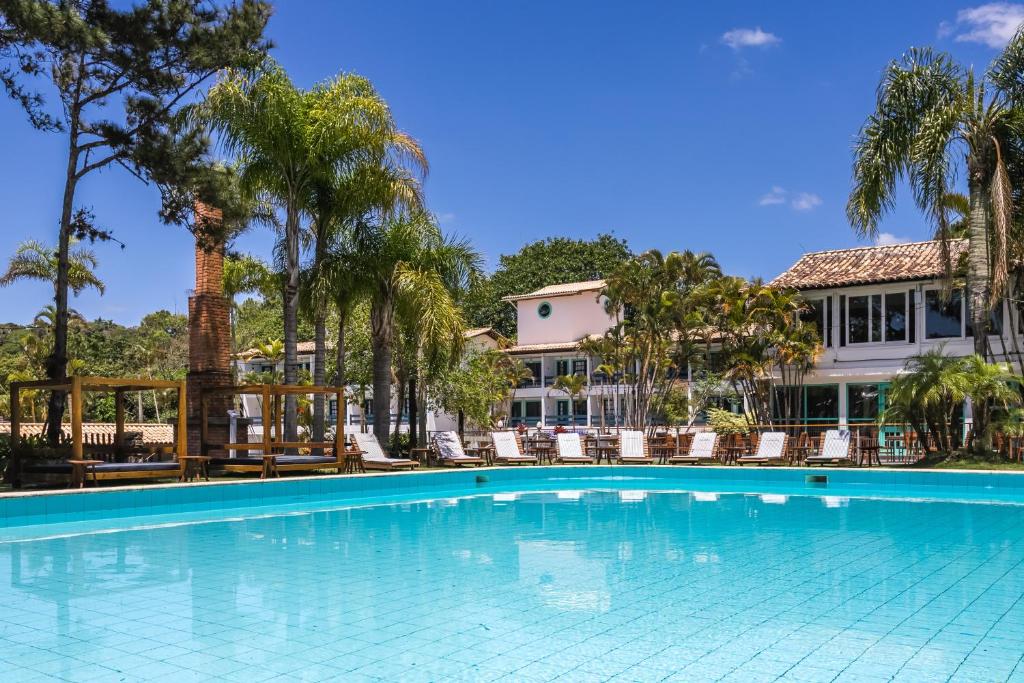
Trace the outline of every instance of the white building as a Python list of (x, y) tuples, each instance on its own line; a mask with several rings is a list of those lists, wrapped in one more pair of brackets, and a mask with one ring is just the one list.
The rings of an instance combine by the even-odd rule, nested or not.
[[(801, 419), (809, 424), (873, 422), (884, 407), (890, 379), (903, 370), (910, 357), (943, 344), (947, 353), (964, 356), (974, 352), (966, 300), (958, 290), (947, 301), (942, 293), (944, 271), (940, 245), (936, 241), (807, 253), (771, 283), (797, 289), (811, 303), (824, 348), (803, 389)], [(557, 285), (505, 299), (517, 307), (518, 343), (507, 351), (524, 362), (533, 376), (517, 389), (510, 411), (511, 425), (598, 425), (602, 401), (607, 425), (614, 425), (621, 414), (621, 399), (595, 370), (597, 361), (578, 351), (583, 339), (604, 334), (616, 321), (604, 308), (603, 280)], [(567, 396), (550, 388), (556, 376), (577, 373), (589, 378), (584, 397), (572, 404)], [(993, 329), (1002, 330), (1012, 314), (1006, 303), (993, 319)], [(998, 359), (1010, 342), (994, 335), (988, 340)], [(954, 260), (966, 250), (966, 241), (953, 241), (950, 246)], [(1017, 313), (1013, 313), (1014, 324), (1020, 325)]]

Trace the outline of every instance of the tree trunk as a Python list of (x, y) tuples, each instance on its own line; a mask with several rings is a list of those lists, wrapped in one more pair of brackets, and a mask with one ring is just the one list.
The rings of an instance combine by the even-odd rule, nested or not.
[(419, 393), (417, 401), (418, 411), (418, 426), (419, 438), (418, 443), (422, 444), (422, 447), (426, 447), (429, 443), (427, 432), (427, 411), (425, 410), (426, 402), (426, 388), (424, 382), (419, 382), (417, 388)]
[[(326, 386), (326, 311), (319, 305), (315, 313), (316, 317), (314, 325), (314, 355), (313, 384), (319, 387)], [(326, 394), (316, 393), (313, 397), (313, 412), (312, 441), (321, 443), (324, 439), (325, 427), (325, 406)], [(317, 456), (323, 453), (323, 449), (315, 448), (311, 452)]]
[(393, 306), (390, 297), (383, 291), (375, 299), (371, 307), (371, 335), (373, 346), (373, 388), (374, 433), (382, 446), (386, 444), (389, 436), (390, 418), (392, 355)]
[(336, 346), (336, 369), (335, 386), (343, 389), (342, 396), (342, 404), (337, 406), (337, 418), (336, 429), (342, 429), (346, 418), (347, 408), (347, 394), (344, 390), (346, 386), (345, 329), (346, 319), (347, 317), (344, 305), (338, 304), (338, 332)]
[[(297, 384), (297, 336), (299, 273), (299, 212), (294, 202), (290, 202), (286, 208), (285, 242), (286, 260), (286, 281), (284, 289), (283, 315), (284, 319), (284, 385), (293, 385)], [(289, 394), (285, 396), (284, 415), (284, 441), (293, 442), (298, 440), (296, 405), (296, 395)], [(292, 448), (287, 452), (294, 452)]]
[(396, 401), (395, 420), (392, 438), (392, 442), (397, 445), (399, 440), (402, 419), (405, 414), (406, 390), (406, 377), (404, 372), (397, 372), (395, 378), (396, 382)]
[[(77, 130), (78, 120), (76, 103), (73, 108), (69, 130), (69, 152), (59, 229), (57, 279), (55, 285), (55, 300), (54, 341), (53, 349), (46, 362), (46, 371), (48, 379), (63, 379), (67, 373), (68, 302), (71, 226), (75, 193), (77, 186), (77, 171), (78, 161)], [(66, 391), (51, 391), (48, 402), (46, 432), (47, 441), (52, 445), (57, 445), (61, 437), (63, 416), (66, 404)]]
[(417, 430), (419, 414), (419, 407), (417, 389), (417, 371), (414, 367), (410, 373), (408, 381), (409, 419), (409, 445), (410, 449), (418, 447), (418, 438)]
[(991, 276), (991, 263), (988, 234), (989, 215), (982, 172), (975, 164), (970, 164), (969, 173), (969, 241), (967, 286), (974, 340), (975, 353), (988, 360), (989, 356), (987, 333), (989, 317), (989, 296)]

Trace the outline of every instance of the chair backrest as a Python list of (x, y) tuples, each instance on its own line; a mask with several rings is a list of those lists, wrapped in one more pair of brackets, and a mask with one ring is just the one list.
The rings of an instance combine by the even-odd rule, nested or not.
[(465, 453), (461, 442), (457, 434), (453, 431), (437, 432), (433, 437), (435, 446), (439, 455), (442, 459), (449, 460), (461, 459), (469, 457)]
[(697, 433), (693, 437), (690, 446), (689, 455), (693, 457), (709, 458), (713, 457), (718, 435), (714, 432), (706, 431)]
[(498, 458), (521, 457), (521, 454), (518, 435), (514, 432), (510, 431), (498, 431), (490, 433), (495, 450), (495, 456)]
[(645, 456), (644, 450), (645, 440), (644, 432), (632, 430), (626, 430), (621, 432), (619, 442), (619, 449), (621, 457), (633, 457), (640, 458)]
[(850, 442), (850, 430), (829, 430), (825, 432), (825, 437), (821, 449), (821, 457), (826, 458), (847, 458), (849, 454)]
[(783, 457), (785, 444), (787, 435), (783, 432), (766, 432), (760, 436), (756, 453), (757, 458), (766, 458), (777, 459)]
[(579, 434), (572, 432), (557, 433), (557, 447), (559, 456), (577, 458), (584, 456), (582, 445)]
[(362, 456), (364, 460), (372, 460), (376, 461), (388, 459), (376, 437), (372, 432), (365, 433), (356, 431), (353, 435), (356, 447), (363, 452)]

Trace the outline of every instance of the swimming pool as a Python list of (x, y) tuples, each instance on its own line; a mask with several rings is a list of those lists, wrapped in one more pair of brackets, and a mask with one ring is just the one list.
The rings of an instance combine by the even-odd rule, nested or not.
[(6, 680), (403, 680), (569, 681), (616, 680), (1024, 680), (1024, 478), (1015, 475), (801, 470), (591, 467), (493, 470), (315, 479), (34, 496), (0, 500), (0, 669)]

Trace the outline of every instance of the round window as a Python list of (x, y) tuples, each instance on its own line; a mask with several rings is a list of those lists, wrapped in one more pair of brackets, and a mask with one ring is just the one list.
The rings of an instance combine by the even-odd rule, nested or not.
[(546, 302), (542, 302), (538, 307), (537, 311), (539, 316), (543, 319), (545, 319), (549, 317), (552, 311), (551, 303)]

